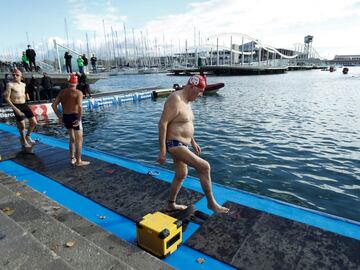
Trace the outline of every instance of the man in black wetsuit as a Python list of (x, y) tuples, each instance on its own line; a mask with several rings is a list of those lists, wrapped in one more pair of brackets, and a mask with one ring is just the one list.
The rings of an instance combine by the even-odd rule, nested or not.
[(36, 54), (34, 50), (32, 48), (31, 50), (31, 45), (27, 45), (28, 49), (26, 51), (26, 57), (28, 58), (30, 66), (30, 70), (33, 71), (37, 71), (35, 57), (36, 59)]

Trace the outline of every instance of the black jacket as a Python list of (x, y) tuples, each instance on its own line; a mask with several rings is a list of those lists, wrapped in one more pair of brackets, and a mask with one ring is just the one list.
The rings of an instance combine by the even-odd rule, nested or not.
[(64, 56), (65, 60), (67, 64), (70, 63), (71, 63), (72, 55), (67, 53), (67, 51)]
[(35, 58), (36, 54), (34, 50), (29, 48), (29, 49), (26, 50), (26, 54), (27, 58), (31, 61), (36, 59)]
[(88, 64), (88, 58), (87, 58), (83, 56), (82, 57), (82, 58), (84, 62), (84, 66), (87, 66)]
[(41, 86), (45, 89), (52, 89), (53, 87), (53, 83), (50, 77), (46, 76), (47, 77), (43, 77), (41, 80)]
[(91, 59), (90, 60), (92, 65), (95, 65), (96, 64), (97, 58), (95, 57), (91, 57)]

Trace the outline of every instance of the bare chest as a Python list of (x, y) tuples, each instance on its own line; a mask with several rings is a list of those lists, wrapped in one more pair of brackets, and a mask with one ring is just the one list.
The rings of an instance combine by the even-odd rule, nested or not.
[(190, 104), (185, 104), (185, 103), (180, 106), (178, 115), (177, 116), (174, 120), (176, 122), (193, 122), (194, 117)]

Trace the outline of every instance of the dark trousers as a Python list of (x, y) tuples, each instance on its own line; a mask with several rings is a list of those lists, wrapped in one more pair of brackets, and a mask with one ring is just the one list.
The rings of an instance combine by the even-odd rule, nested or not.
[(32, 70), (30, 69), (28, 63), (24, 62), (23, 61), (23, 65), (25, 69), (25, 71), (29, 72), (30, 71)]
[(30, 92), (30, 100), (37, 101), (41, 100), (40, 99), (40, 89), (37, 89)]
[(34, 58), (33, 60), (29, 60), (30, 68), (31, 71), (34, 71), (32, 70), (36, 71), (36, 63)]
[[(0, 89), (0, 106), (4, 105), (3, 104), (3, 91), (4, 90)], [(0, 83), (1, 83), (1, 82), (0, 81)]]
[(72, 68), (71, 63), (66, 63), (66, 67), (67, 73), (72, 73)]
[(46, 100), (52, 100), (53, 96), (52, 95), (52, 89), (50, 88), (46, 88), (45, 90), (44, 88), (44, 93)]

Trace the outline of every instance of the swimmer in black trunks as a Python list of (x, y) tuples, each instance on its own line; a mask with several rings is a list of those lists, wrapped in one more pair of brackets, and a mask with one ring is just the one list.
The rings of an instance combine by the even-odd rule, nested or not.
[[(35, 117), (28, 105), (26, 104), (27, 96), (25, 90), (25, 84), (21, 82), (22, 73), (18, 69), (14, 69), (12, 74), (13, 76), (13, 81), (8, 83), (4, 94), (4, 98), (7, 102), (12, 108), (14, 112), (17, 124), (18, 129), (20, 133), (21, 138), (20, 139), (22, 145), (26, 148), (31, 148), (35, 141), (31, 139), (31, 134), (36, 126), (37, 122)], [(29, 127), (25, 136), (25, 118), (29, 119)]]
[[(67, 129), (69, 133), (69, 142), (70, 158), (71, 164), (78, 166), (82, 166), (90, 164), (90, 161), (85, 161), (81, 159), (81, 155), (83, 140), (83, 132), (81, 120), (82, 112), (82, 102), (83, 96), (82, 92), (76, 89), (77, 82), (78, 80), (76, 75), (73, 73), (68, 81), (69, 87), (61, 91), (57, 97), (52, 105), (52, 107), (60, 122), (62, 121)], [(63, 114), (58, 111), (58, 107), (59, 103), (61, 103)]]

